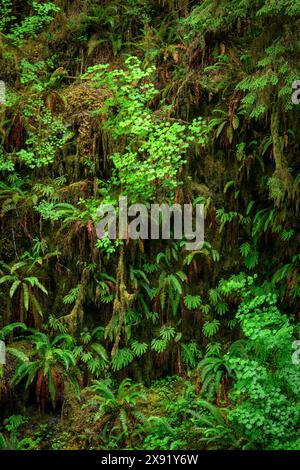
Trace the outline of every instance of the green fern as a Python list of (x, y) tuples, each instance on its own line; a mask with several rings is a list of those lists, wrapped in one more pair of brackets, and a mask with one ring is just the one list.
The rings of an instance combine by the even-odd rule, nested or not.
[(215, 319), (214, 320), (205, 322), (203, 326), (203, 334), (207, 337), (209, 338), (215, 335), (218, 331), (220, 327), (220, 321)]
[(184, 299), (184, 303), (186, 307), (190, 310), (193, 310), (198, 308), (202, 304), (202, 300), (200, 296), (199, 295), (195, 295), (187, 294)]
[(120, 348), (113, 357), (111, 361), (112, 368), (114, 371), (118, 371), (125, 367), (127, 367), (134, 359), (134, 353), (131, 349), (127, 348)]

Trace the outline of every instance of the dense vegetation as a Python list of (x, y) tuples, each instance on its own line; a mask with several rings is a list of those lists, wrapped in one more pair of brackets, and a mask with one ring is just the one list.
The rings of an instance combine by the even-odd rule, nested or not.
[[(0, 0), (0, 78), (6, 85), (6, 103), (0, 105), (0, 328), (0, 337), (7, 345), (7, 364), (0, 367), (0, 448), (13, 449), (300, 449), (300, 367), (299, 350), (300, 282), (299, 221), (300, 199), (300, 105), (292, 104), (293, 83), (300, 78), (300, 0), (52, 0)], [(97, 239), (95, 224), (100, 203), (118, 204), (119, 195), (127, 196), (130, 203), (143, 202), (205, 204), (205, 245), (197, 251), (186, 251), (184, 240)]]

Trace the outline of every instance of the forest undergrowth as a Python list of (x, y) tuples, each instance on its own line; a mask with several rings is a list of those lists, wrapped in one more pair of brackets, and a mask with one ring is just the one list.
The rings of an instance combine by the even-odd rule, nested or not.
[[(300, 181), (299, 139), (300, 135), (300, 68), (300, 0), (72, 0), (0, 0), (0, 202), (0, 342), (6, 349), (6, 362), (0, 366), (0, 448), (12, 450), (138, 449), (145, 450), (300, 450), (300, 263), (299, 240)], [(187, 251), (184, 239), (161, 240), (97, 237), (98, 207), (105, 203), (117, 208), (120, 196), (127, 196), (129, 204), (204, 204), (205, 240), (202, 248)]]

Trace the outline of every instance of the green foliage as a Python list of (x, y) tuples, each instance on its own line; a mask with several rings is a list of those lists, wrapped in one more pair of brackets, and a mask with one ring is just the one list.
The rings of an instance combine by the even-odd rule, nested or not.
[(155, 339), (152, 340), (151, 344), (151, 348), (155, 351), (159, 353), (163, 352), (167, 347), (169, 342), (175, 337), (176, 333), (176, 331), (174, 327), (166, 325), (162, 326), (159, 332), (159, 338)]
[[(299, 299), (300, 295), (299, 236), (300, 183), (299, 150), (299, 106), (291, 98), (299, 95), (299, 0), (205, 0), (201, 1), (141, 0), (36, 1), (2, 0), (0, 4), (0, 56), (1, 78), (5, 83), (5, 102), (0, 105), (0, 339), (6, 343), (6, 364), (0, 367), (1, 414), (5, 417), (12, 398), (32, 420), (30, 424), (18, 415), (7, 419), (1, 428), (0, 447), (12, 449), (39, 448), (140, 449), (299, 449)], [(187, 252), (184, 240), (131, 240), (129, 231), (126, 239), (97, 239), (96, 228), (98, 205), (108, 203), (118, 210), (118, 196), (127, 195), (130, 203), (151, 203), (204, 204), (205, 241), (201, 249)], [(145, 390), (123, 378), (129, 375), (148, 385)], [(55, 408), (51, 419), (46, 412), (48, 402)], [(31, 401), (35, 393), (39, 415)]]
[(222, 389), (222, 387), (230, 375), (231, 374), (231, 370), (222, 354), (215, 355), (208, 352), (203, 360), (198, 363), (197, 369), (201, 371), (201, 379), (202, 383), (201, 390), (201, 395), (202, 395), (209, 400), (211, 400), (217, 396), (221, 398), (222, 393), (227, 391)]
[(204, 323), (203, 328), (203, 332), (205, 336), (209, 337), (214, 336), (219, 329), (220, 325), (220, 321), (216, 319), (210, 321), (208, 321)]
[(290, 298), (292, 301), (299, 297), (300, 289), (300, 277), (298, 273), (298, 268), (300, 259), (300, 255), (298, 254), (293, 256), (291, 262), (285, 264), (278, 269), (274, 274), (272, 278), (272, 282), (275, 287), (279, 286), (280, 297), (286, 299)]
[(241, 245), (240, 250), (241, 253), (244, 258), (244, 262), (246, 267), (250, 270), (254, 269), (257, 265), (259, 261), (259, 252), (255, 250), (253, 250), (248, 242), (245, 242), (245, 243)]
[[(146, 435), (143, 441), (143, 449), (168, 449), (172, 450), (183, 449), (187, 447), (188, 438), (192, 438), (190, 431), (190, 417), (187, 410), (194, 406), (195, 394), (193, 388), (189, 382), (185, 382), (177, 377), (166, 377), (158, 381), (153, 384), (152, 393), (157, 401), (161, 404), (163, 410), (163, 415), (151, 415), (145, 423), (144, 428)], [(197, 444), (193, 443), (193, 448), (198, 448)]]
[(1, 17), (0, 22), (0, 32), (2, 32), (5, 28), (7, 24), (15, 19), (15, 17), (11, 15), (12, 9), (12, 0), (2, 0), (0, 8), (0, 13)]
[(64, 297), (63, 302), (66, 304), (71, 304), (76, 301), (76, 299), (79, 293), (80, 287), (81, 286), (76, 286), (75, 288), (71, 289), (69, 293)]
[[(54, 14), (60, 11), (56, 4), (52, 2), (48, 2), (42, 3), (37, 1), (31, 0), (28, 2), (32, 8), (34, 15), (25, 17), (19, 24), (15, 24), (11, 26), (7, 36), (10, 39), (16, 44), (20, 45), (24, 38), (34, 38), (40, 31), (43, 27), (51, 23)], [(10, 2), (5, 1), (4, 8), (4, 15), (6, 15), (6, 21), (0, 25), (3, 27), (7, 23), (15, 19), (14, 17), (7, 18), (8, 13), (10, 13), (9, 6)]]
[[(98, 111), (106, 115), (104, 128), (110, 130), (114, 138), (130, 137), (130, 142), (123, 153), (116, 153), (111, 156), (116, 170), (112, 179), (112, 184), (121, 186), (123, 193), (129, 195), (132, 201), (140, 200), (148, 202), (155, 195), (161, 193), (172, 194), (178, 184), (177, 176), (180, 169), (186, 162), (185, 157), (189, 146), (196, 142), (201, 145), (205, 144), (206, 127), (200, 118), (188, 126), (179, 122), (173, 122), (152, 111), (150, 105), (158, 92), (152, 83), (155, 70), (153, 66), (143, 70), (141, 61), (136, 57), (130, 57), (125, 60), (125, 69), (109, 71), (109, 65), (98, 65), (90, 68), (82, 78), (89, 78), (93, 86), (110, 90), (110, 96), (105, 100), (103, 109)], [(116, 111), (113, 115), (110, 111), (112, 107)]]
[(211, 450), (222, 450), (220, 449), (232, 450), (242, 448), (243, 439), (239, 439), (232, 428), (229, 426), (227, 416), (227, 410), (215, 406), (210, 402), (202, 400), (197, 400), (197, 406), (195, 410), (188, 410), (192, 416), (192, 428), (194, 433), (199, 436), (199, 440), (204, 444), (206, 449)]
[[(263, 0), (254, 5), (250, 0), (243, 1), (235, 0), (229, 0), (219, 3), (206, 0), (194, 8), (189, 16), (181, 22), (186, 31), (186, 36), (188, 40), (203, 38), (205, 31), (209, 30), (214, 32), (223, 31), (229, 32), (234, 31), (236, 27), (240, 28), (240, 34), (248, 40), (241, 43), (243, 55), (239, 50), (240, 56), (239, 73), (233, 73), (229, 74), (233, 80), (237, 90), (242, 90), (246, 92), (242, 100), (244, 105), (243, 110), (249, 117), (257, 119), (266, 114), (271, 102), (272, 95), (276, 93), (279, 101), (282, 101), (286, 110), (291, 108), (290, 88), (297, 75), (297, 65), (294, 59), (294, 52), (300, 47), (295, 37), (289, 36), (288, 27), (283, 33), (283, 29), (275, 28), (271, 30), (267, 26), (276, 18), (280, 18), (281, 25), (289, 25), (292, 17), (299, 15), (299, 6), (297, 0), (292, 0), (287, 3), (282, 1), (276, 3), (270, 0)], [(214, 125), (219, 126), (218, 131), (220, 135), (226, 124), (226, 116), (222, 124), (215, 119)], [(244, 19), (250, 20), (250, 28), (241, 28), (240, 23)], [(257, 55), (255, 49), (258, 39), (264, 42)], [(222, 66), (224, 63), (224, 54), (221, 54)], [(234, 117), (231, 122), (234, 128), (234, 121)], [(226, 81), (220, 84), (225, 85)]]
[(186, 307), (190, 310), (192, 310), (196, 309), (201, 305), (202, 301), (201, 297), (198, 295), (193, 295), (189, 294), (185, 296), (184, 303)]
[[(293, 448), (297, 441), (297, 423), (299, 419), (299, 365), (293, 364), (292, 357), (293, 353), (294, 329), (287, 316), (281, 313), (277, 306), (277, 295), (267, 286), (260, 288), (251, 287), (246, 290), (246, 283), (234, 284), (231, 288), (240, 290), (244, 298), (240, 305), (236, 316), (240, 323), (244, 334), (247, 339), (243, 348), (239, 348), (232, 346), (225, 359), (235, 378), (231, 396), (234, 407), (228, 413), (228, 418), (234, 428), (239, 429), (243, 436), (252, 447), (268, 449)], [(253, 286), (251, 279), (249, 286)]]
[(4, 434), (0, 433), (0, 449), (7, 450), (13, 450), (17, 451), (24, 450), (31, 450), (35, 449), (38, 443), (38, 440), (35, 440), (30, 437), (25, 437), (21, 438), (19, 434), (20, 434), (20, 428), (28, 422), (28, 418), (24, 418), (23, 416), (19, 415), (14, 415), (4, 420)]
[(9, 294), (10, 299), (16, 299), (17, 307), (20, 311), (18, 320), (25, 321), (29, 311), (31, 310), (33, 314), (35, 322), (39, 322), (38, 316), (43, 317), (42, 309), (36, 297), (36, 293), (37, 289), (47, 295), (49, 294), (46, 289), (36, 276), (31, 275), (37, 264), (42, 263), (41, 259), (37, 257), (32, 260), (25, 253), (23, 257), (24, 261), (20, 261), (10, 266), (2, 263), (3, 268), (10, 274), (3, 274), (0, 279), (0, 284), (8, 283), (10, 285)]
[(134, 353), (131, 349), (127, 348), (120, 348), (113, 357), (112, 360), (112, 367), (114, 371), (120, 370), (121, 369), (127, 366), (133, 361), (134, 357)]
[[(64, 142), (63, 136), (65, 132), (65, 128), (60, 118), (54, 118), (49, 109), (45, 109), (39, 113), (38, 119), (29, 132), (26, 142), (26, 148), (18, 151), (16, 155), (25, 165), (32, 169), (35, 168), (39, 168), (54, 162), (57, 152), (62, 146)], [(34, 115), (34, 110), (31, 106), (27, 109), (29, 113)]]
[(201, 352), (196, 342), (194, 341), (190, 341), (192, 342), (181, 344), (181, 358), (183, 362), (183, 363), (187, 368), (194, 369), (197, 363), (197, 361), (201, 356)]
[(15, 370), (13, 380), (13, 384), (18, 384), (26, 378), (25, 389), (35, 383), (35, 390), (37, 402), (43, 409), (46, 402), (50, 399), (54, 408), (58, 397), (58, 391), (63, 398), (65, 383), (68, 382), (73, 386), (75, 392), (78, 394), (79, 390), (75, 369), (76, 360), (71, 348), (73, 345), (73, 339), (70, 335), (64, 334), (60, 334), (51, 341), (46, 334), (33, 330), (32, 333), (28, 338), (34, 346), (33, 355), (20, 361)]
[(130, 443), (133, 432), (138, 422), (142, 422), (143, 418), (142, 414), (136, 409), (137, 400), (141, 401), (145, 398), (139, 385), (132, 384), (130, 379), (127, 378), (122, 381), (116, 390), (114, 390), (108, 380), (104, 381), (94, 381), (89, 390), (93, 395), (86, 406), (96, 408), (93, 420), (92, 436), (97, 439), (100, 438), (104, 446), (114, 438), (121, 446), (123, 442)]
[(144, 342), (142, 343), (139, 342), (135, 340), (133, 340), (131, 344), (131, 347), (135, 355), (135, 356), (139, 357), (143, 355), (146, 352), (148, 348), (148, 344)]
[(80, 337), (78, 343), (74, 349), (74, 354), (76, 358), (88, 371), (92, 377), (98, 378), (105, 369), (107, 367), (108, 359), (106, 350), (102, 343), (104, 339), (104, 328), (100, 327), (96, 327), (92, 332), (84, 331), (80, 333)]
[(161, 270), (158, 280), (158, 286), (153, 289), (153, 296), (155, 296), (155, 304), (159, 302), (162, 311), (166, 308), (171, 308), (173, 316), (176, 316), (183, 293), (183, 289), (182, 284), (187, 282), (187, 276), (182, 270), (174, 271), (173, 269), (172, 262), (178, 261), (178, 246), (174, 245), (171, 249), (168, 248), (165, 253), (163, 252), (157, 253), (156, 260), (157, 269)]

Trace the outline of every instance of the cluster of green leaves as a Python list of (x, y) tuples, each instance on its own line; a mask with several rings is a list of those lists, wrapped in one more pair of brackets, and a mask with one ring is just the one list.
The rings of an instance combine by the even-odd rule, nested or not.
[[(79, 387), (80, 371), (78, 363), (83, 369), (87, 368), (93, 377), (98, 377), (107, 361), (106, 351), (99, 341), (99, 330), (94, 330), (91, 334), (87, 332), (82, 334), (77, 344), (72, 336), (66, 333), (64, 325), (54, 319), (50, 319), (49, 325), (45, 325), (47, 330), (51, 329), (55, 332), (60, 329), (60, 333), (52, 336), (28, 327), (23, 323), (11, 323), (0, 331), (0, 337), (4, 340), (11, 336), (14, 331), (22, 331), (22, 336), (15, 337), (7, 348), (8, 355), (14, 357), (17, 361), (11, 385), (16, 386), (20, 383), (25, 384), (25, 388), (35, 387), (37, 404), (43, 409), (49, 400), (55, 409), (57, 402), (64, 400), (64, 395), (67, 385), (71, 386), (76, 396), (79, 397)], [(29, 346), (24, 352), (20, 346), (23, 340)]]
[(0, 9), (1, 18), (0, 29), (1, 32), (6, 32), (6, 36), (16, 44), (20, 46), (23, 39), (33, 38), (47, 25), (52, 21), (55, 14), (60, 11), (59, 7), (53, 2), (43, 2), (32, 0), (28, 0), (28, 3), (34, 15), (27, 15), (21, 22), (17, 23), (15, 22), (16, 18), (12, 13), (12, 1), (4, 0)]
[(89, 56), (105, 44), (109, 44), (114, 57), (121, 53), (122, 49), (127, 48), (131, 46), (130, 41), (128, 44), (128, 35), (135, 34), (137, 25), (142, 26), (150, 21), (153, 8), (152, 0), (125, 0), (121, 2), (105, 0), (100, 4), (96, 0), (92, 0), (85, 5), (85, 13), (75, 17), (71, 16), (66, 26), (67, 30), (72, 34), (73, 41), (77, 43), (86, 43)]
[(18, 320), (23, 321), (26, 319), (30, 310), (32, 311), (36, 322), (38, 323), (37, 316), (43, 317), (42, 309), (35, 292), (40, 291), (47, 295), (48, 295), (48, 291), (40, 281), (37, 276), (32, 275), (36, 269), (37, 265), (42, 263), (42, 258), (38, 257), (32, 259), (24, 252), (23, 260), (13, 264), (11, 267), (2, 262), (1, 264), (5, 271), (1, 271), (0, 284), (10, 284), (9, 294), (9, 298), (17, 302), (16, 306), (19, 311)]
[(90, 79), (92, 85), (107, 91), (109, 97), (105, 100), (103, 109), (98, 110), (106, 116), (104, 128), (110, 130), (115, 139), (126, 138), (128, 142), (123, 153), (116, 153), (111, 156), (115, 166), (116, 171), (112, 179), (112, 184), (120, 186), (123, 193), (129, 196), (132, 201), (140, 200), (148, 203), (154, 195), (161, 194), (168, 198), (179, 184), (178, 177), (179, 169), (186, 163), (187, 152), (191, 144), (196, 143), (203, 146), (206, 141), (206, 126), (200, 117), (190, 125), (186, 125), (175, 119), (171, 120), (163, 114), (155, 113), (151, 108), (151, 103), (158, 93), (153, 84), (153, 78), (155, 70), (153, 66), (143, 69), (141, 61), (136, 57), (131, 56), (125, 60), (125, 68), (111, 71), (109, 65), (97, 65), (89, 68), (83, 78)]
[[(203, 382), (201, 392), (210, 401), (216, 396), (224, 403), (230, 399), (231, 407), (223, 411), (223, 417), (212, 406), (210, 412), (222, 420), (226, 416), (219, 434), (211, 429), (212, 423), (206, 423), (208, 435), (214, 436), (210, 443), (218, 447), (221, 443), (225, 423), (230, 435), (239, 436), (242, 448), (283, 449), (299, 449), (297, 426), (299, 419), (299, 364), (292, 360), (294, 352), (293, 346), (298, 330), (290, 321), (286, 315), (282, 314), (277, 306), (278, 298), (271, 285), (266, 283), (261, 287), (256, 287), (252, 279), (239, 276), (223, 283), (221, 289), (228, 296), (239, 294), (242, 298), (236, 316), (245, 338), (231, 344), (226, 353), (208, 353), (199, 365)], [(228, 384), (220, 398), (220, 385)]]
[[(50, 396), (53, 407), (55, 407), (59, 390), (62, 398), (64, 394), (65, 381), (70, 382), (78, 395), (79, 389), (76, 374), (73, 369), (76, 363), (75, 356), (71, 349), (73, 342), (71, 335), (63, 334), (59, 335), (51, 341), (45, 333), (34, 331), (28, 338), (34, 345), (35, 357), (21, 357), (18, 350), (15, 350), (15, 355), (21, 359), (16, 368), (13, 380), (13, 384), (17, 384), (26, 379), (25, 387), (27, 388), (35, 383), (37, 402), (43, 409)], [(13, 353), (12, 348), (9, 352)]]
[(33, 318), (35, 324), (39, 325), (43, 316), (43, 310), (38, 298), (38, 293), (42, 293), (48, 296), (48, 292), (41, 279), (43, 268), (49, 261), (50, 259), (59, 255), (59, 250), (46, 253), (44, 251), (46, 247), (44, 243), (38, 239), (34, 239), (32, 252), (25, 251), (18, 262), (9, 265), (3, 262), (0, 263), (0, 284), (8, 285), (9, 289), (8, 302), (8, 307), (11, 299), (12, 305), (8, 310), (13, 317), (16, 310), (18, 312), (13, 320), (31, 323)]
[(20, 437), (20, 429), (28, 422), (28, 418), (24, 418), (23, 416), (19, 415), (14, 415), (4, 420), (4, 432), (0, 434), (0, 449), (7, 450), (30, 450), (35, 449), (40, 440), (34, 439), (30, 437)]
[(108, 359), (106, 350), (103, 345), (104, 335), (104, 327), (97, 327), (91, 332), (85, 331), (80, 334), (80, 344), (74, 348), (74, 353), (76, 358), (79, 359), (82, 365), (87, 368), (92, 377), (99, 377), (105, 368), (107, 367)]
[[(27, 166), (32, 169), (41, 167), (53, 162), (57, 152), (62, 146), (64, 142), (63, 136), (64, 138), (65, 128), (61, 119), (53, 117), (51, 113), (48, 109), (44, 109), (39, 115), (35, 126), (29, 130), (27, 139), (26, 140), (26, 148), (17, 152), (17, 157)], [(30, 109), (30, 115), (33, 115), (34, 111), (34, 106)]]
[[(66, 386), (90, 385), (93, 379), (98, 380), (85, 393), (97, 396), (88, 406), (93, 415), (91, 433), (85, 433), (91, 447), (99, 445), (115, 447), (172, 448), (298, 448), (297, 427), (299, 420), (299, 365), (291, 362), (296, 331), (291, 314), (297, 311), (300, 292), (299, 257), (297, 250), (300, 174), (293, 179), (298, 170), (296, 116), (291, 110), (291, 83), (299, 78), (298, 37), (300, 7), (298, 0), (236, 0), (189, 2), (157, 2), (139, 0), (87, 2), (79, 6), (68, 5), (65, 28), (46, 30), (58, 10), (57, 2), (30, 0), (22, 3), (3, 0), (0, 7), (0, 30), (7, 95), (6, 105), (1, 108), (0, 169), (5, 180), (0, 183), (1, 217), (10, 234), (1, 236), (0, 292), (4, 326), (0, 338), (22, 331), (22, 344), (13, 338), (6, 351), (18, 361), (12, 384), (21, 392), (24, 385), (34, 391), (40, 407), (48, 401), (57, 406), (63, 399)], [(157, 248), (148, 243), (103, 239), (96, 246), (108, 256), (97, 256), (94, 227), (98, 204), (106, 202), (116, 206), (119, 193), (128, 195), (131, 202), (178, 201), (204, 202), (207, 219), (207, 239), (202, 249), (188, 254), (182, 252), (180, 243)], [(197, 378), (196, 391), (189, 381), (176, 394), (168, 380), (159, 384), (159, 398), (162, 402), (169, 388), (173, 394), (163, 410), (153, 414), (147, 424), (140, 414), (142, 393), (126, 380), (116, 387), (103, 378), (137, 372), (145, 365), (147, 380), (159, 371), (151, 363)], [(65, 309), (74, 304), (71, 316), (86, 309), (88, 327), (71, 337), (58, 318), (61, 300)], [(257, 290), (252, 279), (242, 274), (227, 280), (218, 280), (240, 270), (242, 262), (250, 273), (259, 267), (262, 280), (272, 278), (272, 286), (266, 283)], [(11, 426), (0, 437), (1, 446), (17, 448), (25, 447)], [(121, 245), (124, 256), (124, 275), (121, 282), (115, 274), (115, 258)], [(123, 67), (117, 55), (126, 48), (139, 57), (128, 56)], [(83, 293), (79, 270), (89, 273), (88, 284)], [(85, 68), (110, 54), (110, 64)], [(64, 248), (44, 256), (46, 247), (55, 244)], [(130, 299), (125, 311), (118, 310), (118, 300)], [(86, 137), (89, 150), (83, 157), (80, 144)], [(32, 253), (25, 252), (31, 239), (37, 241)], [(64, 436), (53, 443), (53, 449), (64, 445)], [(64, 280), (63, 270), (71, 274), (69, 282)], [(46, 315), (53, 304), (55, 317)], [(207, 124), (198, 114), (211, 116)], [(287, 313), (280, 312), (277, 296)], [(26, 328), (34, 323), (41, 331)], [(45, 263), (54, 256), (58, 263)], [(75, 140), (66, 146), (71, 135)]]
[(11, 13), (12, 11), (12, 0), (2, 0), (0, 8), (0, 13), (1, 17), (0, 22), (0, 31), (2, 32), (5, 28), (7, 24), (11, 21), (15, 19), (15, 17), (13, 17)]
[(155, 401), (159, 401), (162, 413), (152, 414), (148, 418), (144, 428), (146, 434), (143, 440), (142, 448), (147, 450), (154, 449), (164, 450), (165, 449), (175, 450), (187, 448), (200, 448), (194, 440), (191, 431), (191, 423), (189, 411), (194, 407), (197, 397), (191, 383), (179, 379), (175, 377), (166, 377), (153, 383), (151, 393), (155, 399)]
[[(188, 40), (200, 41), (207, 30), (214, 32), (223, 31), (225, 35), (234, 29), (239, 28), (241, 34), (248, 38), (240, 58), (243, 73), (242, 80), (240, 72), (236, 77), (236, 89), (245, 92), (242, 102), (247, 113), (252, 118), (258, 118), (264, 115), (270, 107), (272, 94), (276, 93), (278, 98), (285, 110), (291, 109), (291, 85), (298, 77), (298, 65), (295, 59), (295, 52), (299, 47), (297, 40), (296, 28), (294, 35), (288, 27), (283, 33), (281, 28), (267, 28), (271, 21), (287, 25), (292, 25), (295, 18), (295, 29), (300, 12), (299, 3), (295, 0), (274, 2), (270, 0), (261, 0), (254, 5), (252, 1), (228, 0), (220, 3), (207, 0), (193, 8), (191, 14), (181, 21)], [(258, 55), (255, 52), (255, 46), (259, 38), (265, 42)], [(250, 29), (241, 27), (241, 21), (250, 20)], [(222, 54), (222, 63), (224, 67), (225, 60)], [(238, 127), (233, 123), (234, 128)], [(223, 130), (219, 128), (219, 133)]]
[(243, 295), (243, 301), (238, 309), (237, 316), (247, 341), (244, 349), (228, 355), (228, 363), (235, 375), (235, 381), (231, 396), (234, 407), (229, 413), (228, 418), (233, 425), (242, 427), (244, 435), (252, 445), (266, 449), (284, 449), (299, 448), (298, 427), (300, 414), (299, 401), (299, 366), (292, 361), (293, 352), (293, 346), (296, 336), (296, 331), (286, 315), (282, 314), (277, 306), (277, 294), (268, 291), (266, 287), (255, 292), (248, 292)]
[(99, 449), (99, 438), (100, 440), (100, 448), (107, 448), (107, 445), (125, 445), (130, 446), (133, 433), (138, 424), (144, 421), (143, 415), (136, 407), (137, 401), (142, 402), (145, 398), (141, 386), (131, 383), (131, 380), (127, 378), (120, 383), (116, 390), (113, 388), (110, 380), (98, 381), (94, 381), (88, 390), (92, 395), (85, 407), (91, 408), (95, 408), (93, 419), (92, 429), (87, 429), (85, 438), (88, 438), (91, 446), (96, 445)]

